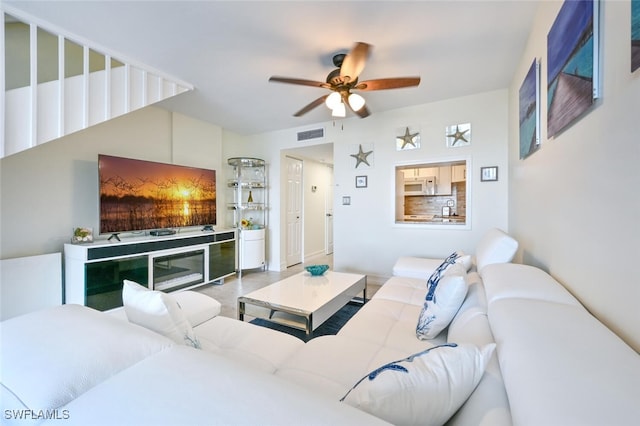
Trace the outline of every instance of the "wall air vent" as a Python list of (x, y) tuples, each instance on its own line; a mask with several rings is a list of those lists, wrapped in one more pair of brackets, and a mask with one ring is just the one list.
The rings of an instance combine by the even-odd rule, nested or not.
[(318, 128), (320, 129), (316, 129), (299, 132), (297, 134), (297, 141), (306, 141), (306, 140), (322, 138), (324, 137), (324, 128)]

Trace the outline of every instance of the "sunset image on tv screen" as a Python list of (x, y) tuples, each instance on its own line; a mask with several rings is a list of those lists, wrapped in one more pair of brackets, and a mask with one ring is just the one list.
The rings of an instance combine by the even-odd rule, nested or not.
[(216, 180), (215, 171), (197, 168), (103, 155), (99, 156), (100, 234), (157, 229), (209, 225), (216, 225)]

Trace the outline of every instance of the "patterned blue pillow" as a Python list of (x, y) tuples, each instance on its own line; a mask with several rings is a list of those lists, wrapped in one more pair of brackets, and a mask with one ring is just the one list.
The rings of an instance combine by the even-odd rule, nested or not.
[(443, 425), (459, 409), (476, 387), (483, 375), (487, 364), (495, 349), (495, 342), (480, 349), (473, 345), (451, 343), (430, 348), (401, 360), (389, 363), (371, 372), (358, 381), (340, 401), (372, 414), (392, 424)]
[(467, 272), (465, 267), (462, 264), (456, 263), (449, 267), (440, 279), (437, 284), (433, 284), (428, 292), (416, 326), (416, 336), (421, 340), (426, 340), (434, 338), (443, 330), (448, 326), (460, 308), (466, 296), (468, 289), (466, 278)]
[(339, 401), (344, 403), (344, 401), (352, 391), (366, 379), (372, 381), (376, 379), (379, 374), (386, 370), (393, 370), (406, 373), (410, 371), (399, 363), (406, 362), (413, 362), (415, 358), (426, 354), (435, 349), (442, 347), (457, 347), (457, 343), (448, 343), (446, 344), (438, 345), (427, 349), (418, 353), (413, 354), (403, 359), (391, 362), (384, 365), (371, 372), (357, 381), (354, 385)]
[(461, 257), (460, 253), (456, 251), (450, 255), (446, 258), (444, 260), (432, 274), (427, 281), (427, 286), (429, 290), (427, 296), (427, 300), (432, 300), (434, 291), (439, 281), (446, 270), (451, 266), (456, 263), (456, 260)]

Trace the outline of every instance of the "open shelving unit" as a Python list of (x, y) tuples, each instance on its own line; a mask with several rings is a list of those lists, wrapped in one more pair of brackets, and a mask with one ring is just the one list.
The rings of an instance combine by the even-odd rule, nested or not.
[(228, 164), (231, 168), (227, 185), (231, 193), (229, 199), (233, 201), (228, 204), (228, 210), (232, 216), (230, 220), (238, 231), (239, 249), (238, 247), (240, 275), (243, 269), (266, 268), (265, 243), (266, 230), (267, 192), (267, 182), (265, 162), (261, 159), (245, 157), (228, 158)]

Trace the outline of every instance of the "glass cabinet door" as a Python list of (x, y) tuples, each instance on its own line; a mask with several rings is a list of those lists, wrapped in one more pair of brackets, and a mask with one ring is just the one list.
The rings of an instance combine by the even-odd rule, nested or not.
[(107, 310), (122, 306), (122, 292), (123, 280), (130, 280), (144, 286), (148, 286), (148, 256), (145, 255), (136, 257), (88, 263), (85, 266), (86, 281), (85, 296), (85, 305), (101, 311)]

